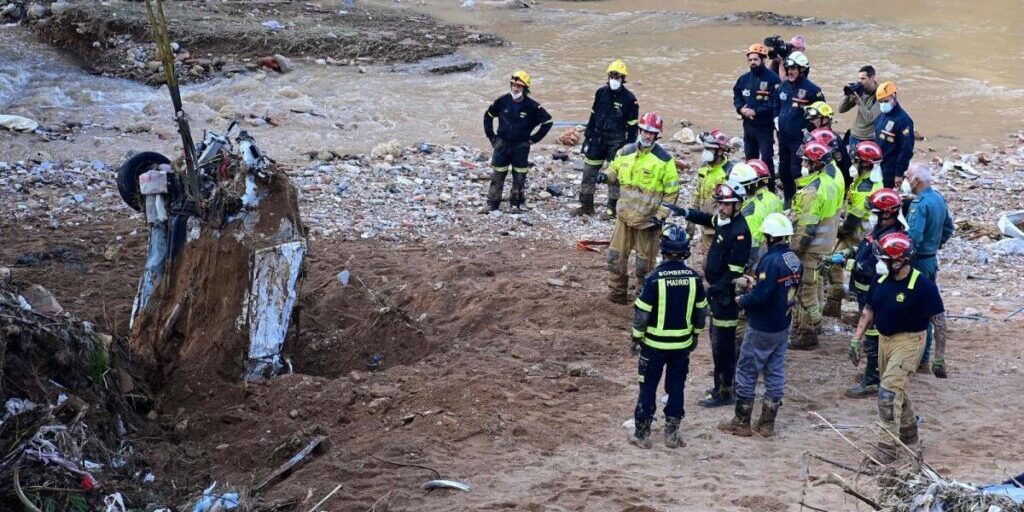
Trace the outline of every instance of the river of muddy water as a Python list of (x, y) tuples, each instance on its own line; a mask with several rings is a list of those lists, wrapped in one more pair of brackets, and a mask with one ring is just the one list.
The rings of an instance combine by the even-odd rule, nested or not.
[[(919, 149), (974, 148), (985, 141), (998, 142), (1024, 126), (1024, 10), (1018, 0), (967, 2), (948, 0), (914, 1), (698, 1), (612, 0), (592, 2), (544, 1), (535, 9), (505, 9), (479, 0), (473, 8), (460, 7), (459, 0), (426, 0), (415, 2), (369, 2), (430, 13), (445, 21), (471, 25), (509, 40), (505, 47), (464, 47), (453, 57), (409, 65), (334, 66), (299, 60), (296, 71), (288, 74), (250, 73), (183, 87), (183, 97), (195, 131), (223, 128), (235, 116), (271, 116), (280, 126), (246, 124), (269, 153), (279, 161), (301, 163), (309, 150), (364, 151), (381, 141), (483, 144), (481, 114), (492, 99), (507, 91), (507, 78), (514, 69), (525, 68), (534, 76), (533, 94), (560, 123), (585, 122), (595, 88), (602, 85), (606, 65), (618, 57), (630, 64), (629, 87), (638, 95), (642, 110), (657, 109), (671, 125), (686, 118), (698, 129), (723, 128), (730, 134), (739, 134), (740, 126), (731, 104), (731, 85), (745, 69), (744, 47), (769, 35), (803, 35), (807, 39), (813, 79), (836, 105), (844, 83), (854, 80), (860, 65), (874, 64), (881, 80), (896, 80), (902, 102), (927, 140), (918, 144)], [(75, 60), (42, 43), (23, 27), (2, 27), (0, 35), (0, 113), (24, 115), (48, 126), (71, 120), (86, 125), (71, 141), (40, 142), (34, 135), (9, 138), (2, 159), (15, 159), (41, 149), (56, 159), (74, 158), (118, 160), (129, 150), (153, 149), (171, 153), (177, 140), (166, 89), (86, 74)], [(814, 19), (801, 26), (765, 25), (733, 15), (755, 9)], [(466, 59), (483, 63), (480, 69), (467, 73), (432, 75), (426, 71), (435, 64)], [(853, 119), (852, 113), (838, 117), (838, 129), (845, 130)], [(115, 128), (131, 127), (142, 133), (126, 134)]]

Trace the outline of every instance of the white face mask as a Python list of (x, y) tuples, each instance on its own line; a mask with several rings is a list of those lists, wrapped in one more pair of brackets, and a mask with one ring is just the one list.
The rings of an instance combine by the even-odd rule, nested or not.
[(868, 221), (870, 225), (872, 228), (878, 224), (879, 220), (879, 218), (877, 214), (870, 214), (868, 220)]
[(801, 176), (805, 177), (809, 175), (811, 171), (809, 167), (805, 166), (801, 166)]
[(879, 183), (883, 181), (883, 176), (880, 164), (875, 163), (872, 169), (870, 176), (870, 180), (875, 183)]
[(653, 140), (651, 143), (646, 143), (642, 134), (637, 136), (637, 143), (639, 147), (643, 148), (647, 148), (652, 146), (654, 142)]
[(726, 217), (719, 213), (718, 216), (717, 225), (719, 226), (723, 226), (728, 225), (731, 221), (731, 217)]
[(702, 153), (701, 158), (702, 162), (710, 163), (715, 160), (715, 153), (708, 149), (704, 149)]
[(621, 88), (622, 83), (620, 80), (616, 79), (609, 79), (608, 82), (609, 87), (613, 90), (617, 90)]
[(889, 271), (887, 265), (882, 261), (880, 260), (876, 262), (875, 271), (877, 275), (881, 276), (888, 275)]
[(522, 92), (519, 92), (511, 91), (511, 95), (514, 100), (518, 100), (523, 96)]
[(901, 184), (901, 193), (905, 195), (909, 195), (913, 194), (913, 190), (910, 184), (908, 179), (904, 179)]

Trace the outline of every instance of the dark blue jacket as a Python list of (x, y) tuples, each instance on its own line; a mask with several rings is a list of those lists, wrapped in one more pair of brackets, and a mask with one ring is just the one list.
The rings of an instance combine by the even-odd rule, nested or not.
[(930, 187), (927, 187), (913, 199), (907, 219), (908, 225), (907, 233), (914, 243), (918, 258), (934, 257), (939, 249), (952, 235), (954, 231), (954, 223), (944, 198)]
[(737, 113), (744, 107), (748, 107), (754, 110), (756, 114), (753, 120), (743, 117), (743, 123), (745, 127), (765, 128), (774, 128), (773, 120), (776, 114), (778, 98), (776, 93), (781, 81), (777, 74), (762, 65), (746, 73), (739, 78), (733, 88), (733, 99), (734, 107)]
[(882, 114), (877, 118), (875, 126), (875, 141), (881, 147), (883, 154), (881, 165), (883, 176), (889, 179), (903, 176), (909, 166), (915, 145), (913, 121), (902, 107), (897, 103), (889, 114)]
[(769, 333), (781, 332), (790, 326), (792, 308), (796, 303), (796, 291), (802, 278), (803, 269), (799, 259), (787, 244), (780, 243), (771, 246), (761, 258), (756, 269), (756, 283), (750, 292), (739, 297), (738, 303), (746, 312), (750, 328)]
[(794, 82), (784, 80), (778, 88), (776, 113), (780, 138), (786, 138), (792, 140), (802, 140), (805, 125), (804, 114), (804, 108), (817, 101), (824, 101), (825, 97), (820, 88), (803, 75)]
[(617, 90), (612, 90), (610, 86), (606, 85), (596, 91), (590, 117), (584, 133), (588, 139), (597, 136), (603, 136), (609, 139), (617, 140), (621, 139), (627, 142), (633, 142), (637, 139), (638, 131), (639, 108), (636, 96), (623, 85)]
[[(534, 100), (527, 95), (517, 103), (510, 94), (504, 94), (493, 102), (484, 113), (483, 122), (485, 135), (490, 140), (496, 136), (507, 143), (515, 144), (524, 142), (537, 143), (544, 138), (553, 125), (552, 119), (549, 113)], [(494, 119), (498, 119), (498, 129), (495, 135), (493, 125)]]
[(854, 266), (850, 274), (849, 288), (858, 296), (858, 300), (862, 301), (870, 289), (871, 285), (877, 281), (878, 277), (876, 270), (877, 259), (874, 249), (874, 243), (887, 234), (902, 231), (903, 227), (899, 221), (884, 228), (880, 223), (875, 225), (870, 233), (863, 238), (855, 248), (854, 259)]

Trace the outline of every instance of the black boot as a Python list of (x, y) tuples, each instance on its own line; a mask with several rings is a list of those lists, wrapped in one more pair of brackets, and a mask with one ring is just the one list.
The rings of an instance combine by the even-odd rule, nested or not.
[(616, 218), (617, 200), (609, 199), (608, 204), (604, 212), (601, 217), (602, 220), (612, 220)]
[(915, 418), (914, 424), (907, 426), (901, 426), (899, 430), (899, 437), (902, 442), (909, 447), (911, 447), (917, 444), (919, 440), (917, 418)]
[(583, 216), (592, 215), (595, 213), (594, 206), (594, 197), (592, 194), (586, 195), (580, 194), (580, 206), (570, 212), (572, 216)]
[(494, 170), (491, 175), (487, 198), (487, 205), (479, 212), (485, 214), (499, 209), (505, 182), (508, 171), (502, 171)]
[(718, 426), (719, 429), (737, 436), (746, 437), (752, 436), (751, 423), (751, 419), (753, 407), (753, 399), (736, 398), (735, 407), (735, 415), (733, 419), (729, 421), (723, 421)]
[(510, 192), (510, 205), (515, 213), (522, 213), (525, 205), (525, 189), (527, 173), (513, 172), (512, 180), (512, 184)]
[(778, 411), (782, 404), (782, 399), (764, 397), (761, 415), (754, 430), (764, 437), (773, 437), (775, 434), (774, 426)]
[(629, 435), (628, 439), (629, 443), (644, 449), (650, 449), (652, 446), (652, 442), (650, 438), (652, 419), (636, 422), (634, 432)]
[(686, 445), (681, 436), (680, 424), (682, 417), (666, 417), (666, 423), (664, 435), (665, 437), (664, 441), (666, 447), (671, 448), (683, 447)]

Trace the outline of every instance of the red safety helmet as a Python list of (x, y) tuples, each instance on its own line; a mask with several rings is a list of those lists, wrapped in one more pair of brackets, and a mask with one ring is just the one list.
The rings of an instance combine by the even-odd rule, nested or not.
[(898, 261), (907, 261), (913, 258), (916, 251), (912, 240), (906, 233), (900, 232), (885, 234), (881, 239), (876, 242), (874, 247), (876, 257), (881, 260)]
[(713, 192), (713, 200), (719, 203), (738, 203), (742, 201), (746, 191), (742, 185), (736, 182), (731, 181), (726, 183), (722, 183), (716, 186)]
[(853, 156), (853, 160), (864, 163), (873, 164), (881, 162), (882, 158), (882, 151), (879, 145), (873, 141), (861, 141), (855, 147), (855, 151)]
[(873, 213), (878, 214), (886, 213), (891, 214), (898, 212), (902, 205), (902, 200), (898, 193), (894, 190), (890, 188), (881, 188), (870, 195), (867, 199), (867, 203), (866, 208)]
[(830, 128), (818, 128), (809, 133), (809, 140), (821, 143), (832, 148), (838, 140), (838, 136)]
[(800, 151), (802, 158), (816, 164), (826, 164), (831, 157), (832, 153), (831, 148), (827, 145), (813, 140), (803, 145)]
[(767, 164), (763, 160), (759, 159), (753, 159), (745, 162), (756, 171), (759, 180), (766, 180), (770, 178), (770, 170)]
[(639, 129), (649, 132), (661, 133), (663, 128), (663, 119), (657, 112), (646, 112), (640, 119), (638, 125)]
[(710, 132), (705, 132), (700, 135), (700, 141), (705, 148), (712, 149), (719, 149), (728, 151), (731, 147), (729, 136), (719, 129), (715, 129)]

